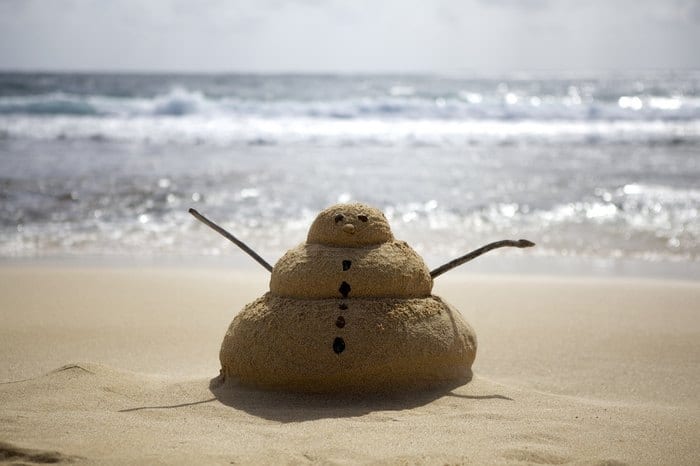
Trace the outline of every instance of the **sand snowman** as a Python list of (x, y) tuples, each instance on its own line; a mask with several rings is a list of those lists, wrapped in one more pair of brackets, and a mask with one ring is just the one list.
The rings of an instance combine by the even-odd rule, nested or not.
[(191, 213), (236, 243), (271, 272), (270, 291), (248, 305), (234, 318), (227, 331), (220, 350), (221, 373), (223, 378), (262, 388), (312, 392), (387, 391), (429, 387), (469, 380), (477, 348), (476, 334), (457, 311), (438, 296), (431, 295), (434, 277), (494, 248), (505, 246), (527, 247), (534, 244), (524, 240), (493, 243), (453, 261), (431, 272), (417, 253), (403, 241), (396, 240), (383, 213), (377, 209), (363, 204), (338, 204), (323, 210), (311, 225), (306, 242), (290, 250), (272, 267), (240, 241), (191, 209)]

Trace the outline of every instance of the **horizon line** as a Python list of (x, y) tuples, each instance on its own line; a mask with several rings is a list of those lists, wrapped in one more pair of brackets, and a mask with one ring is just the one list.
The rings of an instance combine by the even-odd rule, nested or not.
[(223, 69), (219, 70), (137, 69), (124, 68), (120, 69), (62, 68), (4, 67), (0, 66), (0, 74), (77, 74), (132, 75), (240, 75), (263, 76), (379, 76), (393, 75), (418, 76), (456, 76), (460, 77), (475, 76), (487, 76), (548, 75), (574, 75), (609, 74), (659, 73), (664, 74), (700, 72), (700, 67), (675, 68), (657, 67), (621, 68), (542, 68), (503, 70), (483, 70), (471, 69), (435, 70), (326, 70), (319, 69), (313, 70), (257, 70), (253, 69), (227, 70)]

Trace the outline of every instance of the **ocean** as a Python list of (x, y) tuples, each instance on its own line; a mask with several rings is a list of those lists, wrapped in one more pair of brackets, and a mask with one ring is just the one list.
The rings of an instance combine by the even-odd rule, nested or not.
[(0, 262), (78, 259), (134, 261), (249, 263), (248, 257), (187, 214), (192, 206), (236, 235), (273, 263), (285, 250), (303, 241), (316, 213), (330, 204), (355, 200), (373, 204), (386, 212), (396, 236), (409, 242), (433, 267), (495, 239), (526, 238), (538, 243), (535, 249), (496, 252), (480, 266), (502, 271), (557, 273), (578, 267), (591, 274), (639, 273), (643, 269), (700, 280), (700, 72), (645, 72), (641, 73), (573, 74), (518, 74), (506, 76), (159, 74), (0, 73)]

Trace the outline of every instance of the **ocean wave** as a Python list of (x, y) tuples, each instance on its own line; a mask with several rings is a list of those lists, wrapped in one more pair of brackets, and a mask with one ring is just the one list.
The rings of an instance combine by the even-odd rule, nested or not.
[(700, 120), (700, 98), (692, 96), (634, 95), (611, 96), (605, 99), (583, 99), (576, 95), (534, 95), (510, 92), (485, 94), (463, 90), (449, 96), (417, 95), (392, 89), (385, 95), (373, 95), (327, 99), (296, 99), (292, 97), (272, 99), (249, 99), (233, 96), (211, 97), (201, 91), (175, 87), (168, 92), (149, 97), (119, 97), (104, 95), (87, 95), (56, 92), (34, 95), (0, 97), (0, 114), (7, 115), (77, 116), (118, 117), (122, 118), (184, 116), (249, 118), (390, 119), (470, 120), (607, 121), (687, 121)]
[(0, 138), (59, 140), (83, 139), (156, 143), (232, 145), (237, 144), (276, 144), (305, 143), (327, 145), (364, 145), (456, 146), (482, 142), (508, 143), (524, 141), (586, 142), (696, 143), (700, 138), (700, 99), (688, 96), (625, 95), (583, 99), (577, 94), (547, 95), (539, 96), (513, 92), (480, 93), (462, 90), (449, 97), (417, 92), (411, 87), (392, 86), (387, 92), (350, 97), (336, 97), (323, 100), (308, 98), (246, 98), (226, 96), (211, 97), (202, 91), (176, 87), (167, 92), (149, 96), (115, 96), (54, 92), (36, 95), (0, 97)]
[(199, 92), (190, 92), (180, 89), (175, 89), (169, 93), (151, 98), (123, 98), (95, 95), (78, 95), (61, 92), (55, 92), (37, 95), (4, 97), (0, 98), (0, 114), (9, 115), (73, 116), (77, 115), (111, 117), (120, 117), (124, 118), (149, 115), (154, 116), (175, 116), (201, 113), (216, 106), (214, 102), (207, 99)]

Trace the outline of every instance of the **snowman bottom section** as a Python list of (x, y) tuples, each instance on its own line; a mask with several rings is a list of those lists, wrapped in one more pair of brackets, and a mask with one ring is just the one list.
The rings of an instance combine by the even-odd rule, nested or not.
[(264, 388), (314, 392), (370, 391), (389, 391), (413, 388), (437, 386), (445, 382), (467, 381), (471, 376), (471, 367), (476, 355), (476, 336), (459, 312), (436, 296), (411, 299), (292, 299), (267, 293), (244, 308), (234, 319), (225, 335), (220, 354), (223, 375), (226, 379)]

